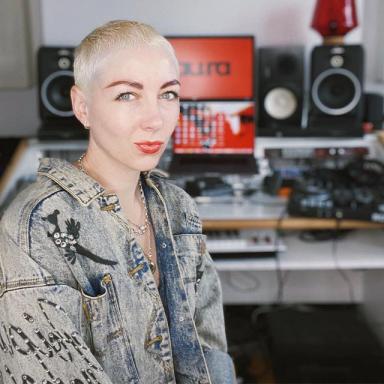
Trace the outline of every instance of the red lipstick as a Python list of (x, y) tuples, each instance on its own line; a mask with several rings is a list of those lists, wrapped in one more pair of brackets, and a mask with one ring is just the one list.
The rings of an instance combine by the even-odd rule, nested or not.
[(146, 141), (142, 142), (136, 142), (135, 144), (141, 152), (145, 153), (146, 154), (154, 154), (160, 151), (161, 148), (163, 144), (163, 142), (159, 141)]

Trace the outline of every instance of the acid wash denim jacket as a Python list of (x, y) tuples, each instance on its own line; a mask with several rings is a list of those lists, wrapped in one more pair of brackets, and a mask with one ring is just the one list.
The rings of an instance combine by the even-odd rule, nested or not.
[(226, 344), (220, 283), (211, 258), (206, 249), (202, 228), (194, 202), (184, 191), (152, 172), (142, 173), (141, 180), (155, 234), (158, 265), (161, 273), (160, 284), (158, 288), (142, 250), (130, 233), (127, 221), (122, 214), (116, 195), (107, 195), (98, 183), (65, 160), (45, 158), (40, 161), (36, 182), (21, 191), (4, 214), (0, 225), (0, 383), (22, 384), (88, 384), (163, 384), (168, 383), (191, 384), (224, 384), (236, 382), (232, 360), (226, 352)]

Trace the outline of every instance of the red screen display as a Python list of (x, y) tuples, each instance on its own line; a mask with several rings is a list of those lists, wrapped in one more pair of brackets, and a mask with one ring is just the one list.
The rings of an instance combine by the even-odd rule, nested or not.
[(181, 82), (181, 99), (195, 100), (202, 99), (208, 100), (239, 99), (253, 99), (253, 93), (254, 40), (253, 36), (241, 36), (237, 37), (169, 37), (168, 39), (174, 48), (180, 64)]

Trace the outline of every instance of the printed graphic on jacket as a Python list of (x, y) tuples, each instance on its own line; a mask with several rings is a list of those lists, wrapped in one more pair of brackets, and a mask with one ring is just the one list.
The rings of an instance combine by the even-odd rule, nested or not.
[(47, 232), (48, 237), (50, 237), (58, 248), (63, 248), (65, 251), (65, 258), (72, 264), (76, 263), (77, 254), (84, 256), (99, 264), (109, 265), (113, 266), (119, 263), (115, 261), (106, 259), (96, 255), (79, 244), (78, 240), (80, 236), (80, 222), (76, 222), (73, 218), (65, 221), (66, 225), (66, 232), (61, 230), (58, 224), (58, 216), (61, 212), (55, 209), (53, 213), (42, 219), (47, 221), (55, 226), (54, 232)]
[[(15, 384), (101, 384), (98, 377), (103, 375), (103, 369), (98, 363), (77, 331), (71, 331), (65, 327), (55, 326), (58, 318), (68, 317), (65, 310), (58, 304), (44, 298), (37, 298), (37, 304), (38, 312), (33, 316), (25, 312), (22, 315), (25, 325), (16, 326), (10, 322), (1, 322), (0, 331), (0, 372), (0, 382)], [(65, 379), (57, 376), (58, 366), (62, 368), (61, 374), (66, 375)], [(40, 323), (35, 318), (41, 318), (41, 313), (46, 320)], [(40, 377), (32, 377), (36, 374)]]

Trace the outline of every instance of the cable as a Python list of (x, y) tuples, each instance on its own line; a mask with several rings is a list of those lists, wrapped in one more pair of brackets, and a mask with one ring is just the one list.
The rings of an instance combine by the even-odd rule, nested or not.
[[(333, 237), (332, 246), (332, 250), (331, 254), (335, 264), (336, 270), (340, 275), (347, 285), (349, 293), (349, 297), (351, 302), (354, 303), (356, 299), (353, 288), (352, 283), (348, 275), (345, 270), (340, 267), (338, 256), (337, 254), (338, 236)], [(341, 218), (336, 218), (336, 234), (339, 234), (340, 228)]]
[(284, 291), (284, 286), (289, 273), (288, 271), (284, 274), (281, 267), (279, 252), (278, 247), (283, 231), (282, 226), (282, 222), (288, 211), (288, 207), (286, 205), (278, 218), (276, 228), (275, 244), (274, 244), (276, 251), (276, 257), (275, 257), (277, 285), (277, 290), (276, 297), (274, 301), (277, 304), (282, 304)]
[(340, 230), (340, 224), (342, 219), (336, 217), (336, 228), (328, 230), (313, 230), (301, 231), (299, 235), (299, 239), (306, 242), (323, 241), (331, 241), (331, 255), (334, 262), (335, 268), (347, 285), (349, 294), (350, 301), (353, 302), (355, 301), (355, 297), (352, 284), (348, 275), (342, 267), (340, 266), (338, 257), (337, 252), (338, 241), (348, 235), (353, 230)]

